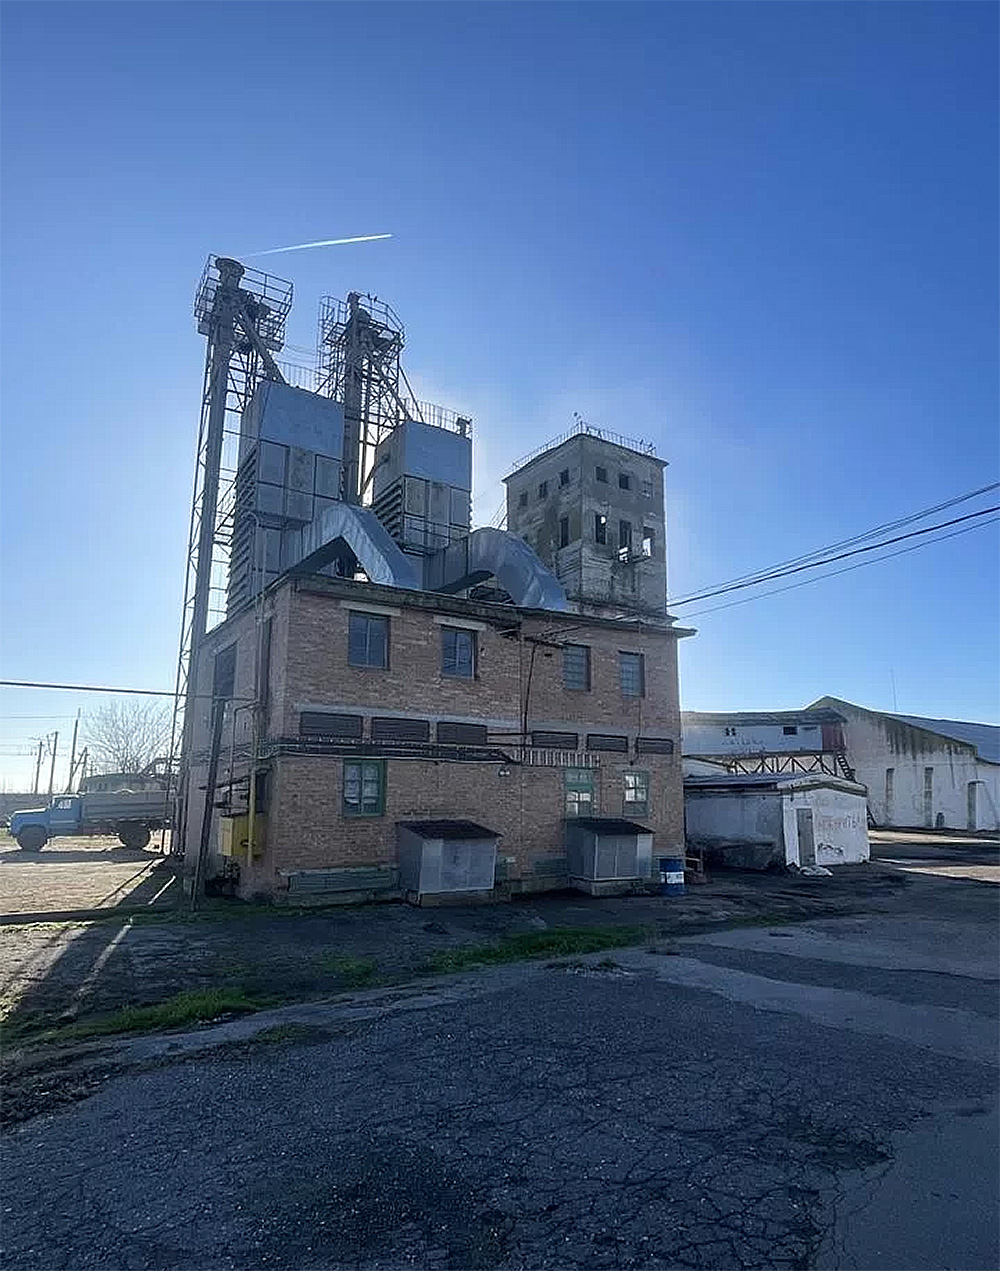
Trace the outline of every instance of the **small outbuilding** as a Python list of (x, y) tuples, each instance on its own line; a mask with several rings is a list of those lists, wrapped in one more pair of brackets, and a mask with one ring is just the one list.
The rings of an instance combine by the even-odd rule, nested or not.
[(626, 893), (647, 882), (651, 876), (653, 833), (648, 827), (628, 819), (610, 818), (575, 817), (566, 819), (567, 870), (570, 886), (598, 896)]
[(760, 870), (789, 865), (834, 865), (860, 863), (869, 859), (866, 788), (860, 784), (826, 774), (701, 774), (684, 776), (686, 835), (689, 846), (704, 853), (705, 863)]
[(495, 880), (497, 832), (468, 820), (435, 819), (396, 823), (399, 869), (399, 884), (407, 899), (421, 905), (453, 897), (464, 900), (492, 894)]

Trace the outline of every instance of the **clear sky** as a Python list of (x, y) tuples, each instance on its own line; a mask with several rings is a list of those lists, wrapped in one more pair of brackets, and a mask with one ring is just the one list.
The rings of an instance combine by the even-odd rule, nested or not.
[[(297, 288), (289, 339), (312, 345), (319, 296), (360, 289), (390, 300), (408, 327), (407, 367), (421, 394), (475, 416), (475, 519), (487, 522), (503, 498), (499, 479), (520, 454), (570, 426), (573, 415), (654, 441), (666, 460), (671, 593), (678, 595), (812, 549), (997, 479), (998, 461), (997, 6), (949, 3), (465, 4), (3, 4), (2, 19), (2, 652), (5, 677), (172, 688), (204, 349), (190, 314), (204, 257), (343, 235), (393, 232), (393, 240), (268, 258), (267, 265)], [(998, 544), (995, 526), (809, 587), (690, 619), (700, 634), (682, 645), (683, 705), (708, 710), (797, 707), (827, 692), (879, 708), (907, 713), (998, 720)], [(5, 690), (0, 779), (15, 783), (29, 766), (9, 753), (94, 701)]]

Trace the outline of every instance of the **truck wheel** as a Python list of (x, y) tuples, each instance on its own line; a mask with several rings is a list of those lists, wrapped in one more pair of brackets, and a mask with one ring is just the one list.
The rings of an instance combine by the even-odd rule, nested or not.
[(19, 847), (25, 851), (38, 851), (47, 843), (48, 836), (44, 828), (40, 826), (27, 826), (18, 833), (17, 840)]
[(142, 850), (148, 845), (151, 836), (148, 828), (141, 825), (130, 825), (120, 830), (118, 836), (123, 845), (132, 850)]

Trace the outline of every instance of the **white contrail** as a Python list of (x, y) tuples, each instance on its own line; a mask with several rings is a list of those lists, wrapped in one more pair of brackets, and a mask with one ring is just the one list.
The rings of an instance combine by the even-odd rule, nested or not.
[(363, 236), (349, 237), (312, 242), (251, 253), (247, 253), (247, 257), (252, 257), (290, 252), (314, 248), (382, 240), (392, 238), (393, 234), (378, 234)]

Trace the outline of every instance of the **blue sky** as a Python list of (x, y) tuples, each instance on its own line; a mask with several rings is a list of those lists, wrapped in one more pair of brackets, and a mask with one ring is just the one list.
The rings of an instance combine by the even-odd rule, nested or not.
[[(360, 289), (390, 300), (408, 326), (407, 367), (421, 394), (476, 417), (475, 516), (488, 521), (502, 498), (499, 479), (518, 455), (569, 426), (573, 415), (654, 441), (666, 460), (671, 592), (681, 594), (814, 548), (997, 479), (998, 459), (997, 12), (992, 4), (392, 4), (4, 4), (2, 50), (2, 654), (6, 677), (171, 687), (175, 661), (203, 352), (190, 311), (204, 257), (342, 235), (393, 232), (393, 240), (269, 258), (269, 267), (296, 284), (290, 340), (312, 345), (318, 296)], [(794, 707), (827, 692), (876, 707), (911, 713), (998, 720), (997, 538), (995, 526), (812, 586), (696, 618), (681, 665), (683, 705), (699, 709)], [(3, 691), (6, 749), (57, 725), (21, 715), (72, 715), (75, 698)], [(0, 755), (0, 779), (14, 778), (13, 760)]]

